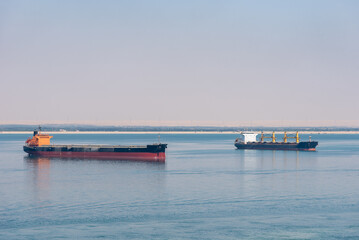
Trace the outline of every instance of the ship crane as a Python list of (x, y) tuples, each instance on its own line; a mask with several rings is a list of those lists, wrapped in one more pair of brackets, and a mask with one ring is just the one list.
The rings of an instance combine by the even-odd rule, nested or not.
[(286, 140), (291, 139), (296, 139), (296, 143), (299, 143), (300, 140), (298, 130), (296, 133), (296, 136), (290, 137), (288, 137), (286, 132), (284, 132), (284, 136), (283, 139), (284, 143), (285, 143), (289, 142)]
[(269, 138), (272, 139), (272, 143), (275, 143), (276, 141), (275, 133), (273, 130), (272, 136), (264, 136), (263, 130), (261, 133), (261, 143), (263, 143), (265, 138)]
[[(261, 134), (260, 143), (255, 140), (256, 133), (241, 133), (245, 141), (240, 141), (237, 138), (234, 144), (237, 149), (241, 149), (276, 150), (294, 150), (299, 151), (297, 150), (308, 151), (316, 151), (316, 147), (319, 143), (316, 141), (312, 141), (310, 138), (309, 141), (300, 141), (298, 132), (289, 136), (288, 137), (287, 132), (284, 132), (283, 142), (276, 142), (275, 131), (270, 135), (265, 136), (262, 130)], [(273, 141), (264, 142), (264, 138), (269, 138)], [(295, 141), (289, 142), (288, 139), (295, 139)]]

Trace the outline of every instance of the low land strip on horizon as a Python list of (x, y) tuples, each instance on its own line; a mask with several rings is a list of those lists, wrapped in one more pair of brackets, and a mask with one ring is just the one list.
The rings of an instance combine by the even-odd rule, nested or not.
[[(50, 134), (239, 134), (243, 131), (43, 131), (43, 133)], [(297, 131), (301, 134), (359, 134), (359, 131)], [(0, 131), (0, 134), (32, 134), (32, 131)], [(274, 131), (263, 131), (264, 134), (270, 134)], [(288, 134), (292, 134), (296, 133), (296, 131), (286, 131)], [(276, 134), (281, 134), (285, 132), (283, 131), (276, 131), (275, 130)], [(260, 134), (262, 131), (249, 131), (251, 132)]]

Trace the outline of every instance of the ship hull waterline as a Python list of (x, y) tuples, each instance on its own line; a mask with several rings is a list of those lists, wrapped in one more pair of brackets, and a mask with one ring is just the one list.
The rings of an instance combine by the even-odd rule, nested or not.
[(145, 151), (140, 152), (132, 151), (130, 150), (126, 152), (109, 152), (87, 151), (42, 151), (37, 148), (24, 146), (24, 151), (29, 154), (29, 156), (45, 157), (52, 158), (73, 158), (86, 159), (109, 160), (114, 160), (135, 161), (158, 162), (165, 162), (166, 157), (164, 151), (158, 152), (143, 152)]
[(237, 149), (258, 150), (279, 150), (300, 151), (316, 151), (316, 147), (319, 143), (317, 142), (312, 141), (313, 142), (288, 143), (255, 143), (241, 143), (237, 142), (234, 144)]

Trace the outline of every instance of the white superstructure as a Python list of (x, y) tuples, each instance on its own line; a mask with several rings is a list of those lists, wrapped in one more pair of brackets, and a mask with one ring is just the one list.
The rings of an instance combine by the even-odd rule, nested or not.
[(243, 135), (242, 141), (246, 144), (248, 142), (257, 142), (256, 136), (259, 134), (253, 133), (241, 133), (242, 137)]

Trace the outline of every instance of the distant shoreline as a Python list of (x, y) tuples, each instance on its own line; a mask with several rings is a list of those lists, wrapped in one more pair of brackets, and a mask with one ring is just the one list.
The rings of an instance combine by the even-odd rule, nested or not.
[[(240, 134), (241, 131), (45, 131), (42, 133), (51, 134)], [(359, 131), (299, 131), (299, 134), (359, 134)], [(0, 131), (0, 134), (33, 134), (33, 131)], [(271, 134), (273, 131), (262, 131), (266, 134)], [(275, 134), (283, 134), (285, 131), (279, 131)], [(288, 134), (292, 134), (297, 131), (287, 131)], [(252, 132), (260, 134), (260, 131), (254, 131)]]

